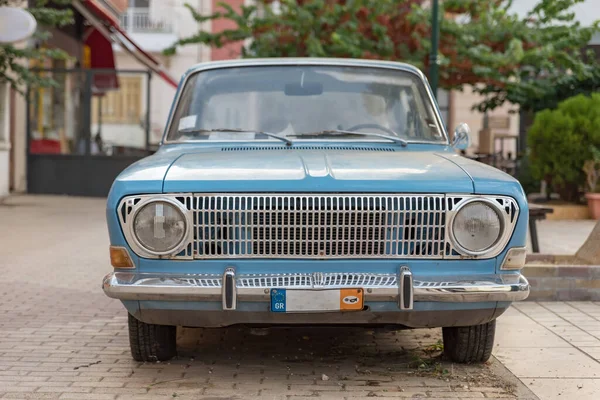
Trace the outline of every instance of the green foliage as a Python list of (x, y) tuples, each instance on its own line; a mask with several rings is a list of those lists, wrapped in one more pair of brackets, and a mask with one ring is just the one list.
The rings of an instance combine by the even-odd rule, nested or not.
[(558, 103), (570, 97), (580, 94), (590, 95), (592, 93), (600, 91), (600, 69), (595, 61), (584, 67), (580, 74), (574, 74), (566, 73), (551, 79), (547, 78), (541, 78), (530, 84), (536, 88), (513, 101), (519, 101), (522, 109), (536, 112), (546, 109), (557, 109)]
[(592, 36), (599, 29), (598, 20), (591, 27), (583, 27), (575, 19), (572, 6), (585, 0), (538, 0), (537, 6), (522, 20), (516, 18), (512, 29), (509, 24), (502, 29), (505, 35), (516, 33), (513, 39), (521, 41), (524, 50), (518, 68), (506, 75), (506, 79), (490, 80), (475, 90), (488, 98), (477, 107), (481, 111), (492, 109), (506, 102), (518, 104), (523, 111), (536, 111), (556, 107), (557, 103), (579, 93), (590, 93), (586, 86), (597, 87), (600, 82), (600, 68), (592, 54), (582, 54), (583, 49), (589, 42)]
[[(495, 108), (506, 102), (521, 105), (524, 110), (539, 110), (539, 105), (555, 104), (571, 91), (589, 93), (588, 87), (596, 87), (600, 80), (600, 66), (588, 63), (581, 50), (598, 30), (598, 24), (583, 28), (575, 21), (572, 6), (585, 0), (540, 0), (528, 15), (521, 17), (509, 11), (513, 0), (445, 0), (441, 2), (442, 14), (447, 16), (441, 20), (440, 57), (441, 61), (440, 80), (441, 87), (459, 89), (468, 84), (487, 99), (477, 106), (482, 111)], [(279, 10), (276, 14), (271, 7), (272, 0), (257, 0), (255, 4), (236, 10), (225, 4), (212, 15), (201, 15), (188, 5), (193, 17), (200, 23), (221, 18), (235, 22), (238, 28), (213, 33), (200, 31), (194, 35), (176, 42), (165, 54), (173, 54), (179, 46), (195, 43), (201, 43), (215, 47), (221, 47), (229, 43), (246, 40), (241, 53), (245, 57), (338, 57), (371, 58), (409, 62), (427, 71), (431, 44), (431, 11), (425, 0), (281, 0)], [(575, 89), (581, 82), (585, 82), (583, 90)]]
[(520, 183), (524, 190), (526, 194), (535, 193), (540, 193), (540, 180), (535, 178), (532, 173), (531, 167), (531, 163), (529, 159), (529, 156), (525, 155), (519, 161), (518, 175), (516, 177)]
[[(0, 82), (7, 82), (17, 89), (22, 90), (26, 85), (37, 86), (51, 86), (55, 84), (52, 79), (30, 71), (28, 67), (29, 62), (40, 62), (50, 59), (67, 59), (69, 54), (59, 49), (53, 49), (41, 47), (30, 47), (16, 46), (9, 44), (0, 44)], [(73, 14), (71, 8), (65, 8), (72, 2), (68, 0), (53, 0), (53, 7), (48, 7), (49, 0), (37, 0), (34, 7), (26, 9), (37, 19), (38, 29), (33, 38), (38, 43), (42, 44), (50, 38), (51, 34), (46, 29), (50, 27), (61, 27), (73, 23)], [(0, 6), (20, 6), (22, 2), (14, 0), (0, 0)]]
[(579, 191), (585, 183), (585, 175), (583, 171), (584, 163), (592, 158), (592, 151), (590, 146), (600, 146), (600, 94), (593, 94), (589, 96), (579, 95), (563, 101), (556, 110), (545, 110), (537, 113), (533, 124), (528, 134), (528, 142), (531, 152), (530, 157), (532, 174), (535, 178), (544, 180), (566, 201), (579, 201)]

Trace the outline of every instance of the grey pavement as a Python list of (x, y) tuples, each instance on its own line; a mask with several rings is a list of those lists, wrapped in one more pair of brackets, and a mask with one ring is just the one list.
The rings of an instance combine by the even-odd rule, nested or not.
[(108, 258), (108, 239), (104, 219), (104, 200), (49, 196), (14, 196), (0, 204), (0, 262), (4, 284), (0, 289), (0, 399), (143, 399), (190, 398), (219, 399), (268, 398), (279, 399), (355, 399), (377, 397), (415, 398), (506, 398), (535, 399), (568, 398), (573, 393), (580, 399), (598, 399), (600, 370), (598, 345), (600, 306), (592, 303), (523, 303), (499, 319), (496, 358), (486, 365), (462, 366), (445, 362), (438, 357), (440, 330), (390, 331), (338, 328), (271, 329), (265, 337), (245, 328), (207, 329), (181, 329), (178, 333), (180, 358), (167, 363), (137, 363), (131, 359), (128, 346), (125, 310), (119, 302), (105, 297), (100, 288), (101, 279), (110, 269)]
[(600, 399), (600, 303), (586, 302), (522, 302), (514, 305), (499, 320), (495, 350), (494, 355), (531, 390), (541, 399)]
[[(540, 254), (561, 255), (573, 255), (585, 241), (591, 232), (596, 223), (594, 220), (543, 220), (537, 222), (539, 244), (540, 244)], [(531, 249), (530, 243), (530, 239), (528, 236), (528, 248)]]

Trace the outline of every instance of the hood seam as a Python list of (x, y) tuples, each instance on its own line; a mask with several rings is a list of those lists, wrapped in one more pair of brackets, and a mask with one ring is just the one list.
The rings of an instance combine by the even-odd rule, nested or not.
[(460, 165), (449, 158), (443, 155), (438, 153), (433, 153), (437, 156), (446, 160), (450, 162), (459, 168), (468, 176), (472, 183), (473, 190), (473, 194), (477, 193), (476, 192), (475, 182), (474, 179), (468, 171)]
[(176, 157), (169, 165), (166, 170), (163, 177), (162, 176), (161, 193), (165, 193), (164, 188), (166, 177), (167, 176), (170, 169), (175, 163), (177, 161), (183, 156), (189, 153), (182, 153)]

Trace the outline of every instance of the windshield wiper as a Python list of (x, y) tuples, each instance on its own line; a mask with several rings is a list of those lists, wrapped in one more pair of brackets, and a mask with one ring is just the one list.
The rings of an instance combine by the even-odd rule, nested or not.
[(348, 135), (377, 137), (390, 140), (403, 146), (407, 146), (409, 142), (399, 137), (369, 132), (361, 132), (341, 130), (323, 130), (323, 131), (304, 133), (293, 134), (288, 136), (299, 137), (311, 137), (334, 136), (344, 136)]
[(285, 137), (272, 133), (262, 131), (227, 128), (215, 129), (199, 129), (192, 128), (188, 129), (182, 129), (177, 132), (185, 135), (191, 134), (214, 133), (220, 132), (231, 133), (250, 133), (261, 134), (266, 136), (275, 138), (285, 142), (289, 146), (293, 146), (293, 141)]

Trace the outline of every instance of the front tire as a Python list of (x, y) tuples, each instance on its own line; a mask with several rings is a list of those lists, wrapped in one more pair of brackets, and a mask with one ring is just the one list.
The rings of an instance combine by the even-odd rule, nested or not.
[(496, 321), (494, 320), (485, 324), (463, 327), (443, 327), (444, 354), (451, 361), (459, 363), (482, 363), (488, 361), (492, 353), (495, 335)]
[(140, 321), (130, 314), (128, 314), (129, 339), (132, 357), (137, 361), (149, 362), (166, 361), (176, 356), (176, 326), (149, 324)]

